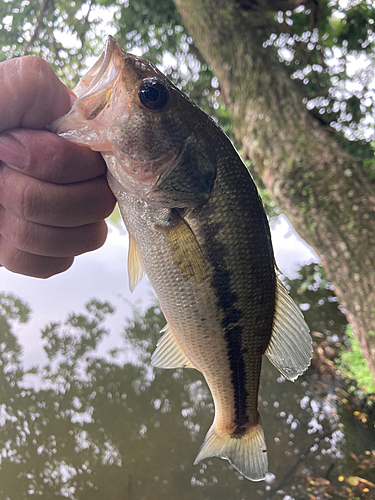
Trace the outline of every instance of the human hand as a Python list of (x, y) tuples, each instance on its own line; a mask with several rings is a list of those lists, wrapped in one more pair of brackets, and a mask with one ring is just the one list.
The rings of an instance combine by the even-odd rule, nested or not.
[(106, 181), (106, 166), (100, 154), (66, 140), (43, 129), (50, 123), (70, 110), (72, 99), (70, 92), (60, 81), (46, 62), (37, 57), (27, 56), (0, 63), (0, 263), (6, 268), (16, 273), (42, 278), (46, 278), (64, 271), (72, 265), (75, 256), (100, 247), (106, 239), (107, 227), (104, 218), (110, 215), (115, 205), (115, 200)]

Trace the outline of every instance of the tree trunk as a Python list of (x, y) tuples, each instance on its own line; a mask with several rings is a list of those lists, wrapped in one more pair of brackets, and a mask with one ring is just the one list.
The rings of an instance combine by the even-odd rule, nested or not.
[(375, 380), (375, 187), (365, 176), (360, 164), (337, 144), (332, 133), (308, 112), (295, 85), (273, 51), (262, 46), (261, 37), (262, 13), (243, 12), (235, 0), (174, 0), (187, 28), (207, 61), (212, 66), (221, 86), (221, 96), (228, 108), (236, 137), (251, 160), (280, 209), (286, 214), (302, 237), (316, 250), (342, 304)]

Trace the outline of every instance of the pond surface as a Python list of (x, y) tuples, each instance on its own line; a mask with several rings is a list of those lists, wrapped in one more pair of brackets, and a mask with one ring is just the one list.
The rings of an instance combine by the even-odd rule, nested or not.
[[(375, 470), (361, 467), (361, 456), (371, 459), (375, 444), (374, 427), (353, 417), (353, 411), (342, 399), (343, 383), (332, 377), (324, 378), (314, 365), (294, 383), (286, 381), (268, 361), (264, 360), (259, 405), (269, 451), (269, 473), (265, 482), (253, 483), (245, 480), (226, 461), (215, 458), (194, 466), (193, 462), (213, 418), (213, 403), (203, 378), (194, 370), (160, 370), (151, 368), (150, 359), (164, 321), (147, 281), (137, 288), (135, 297), (130, 298), (127, 291), (125, 239), (121, 231), (111, 230), (116, 244), (75, 264), (76, 270), (46, 281), (17, 277), (1, 269), (0, 314), (0, 500), (28, 498), (87, 500), (212, 500), (352, 498), (346, 478), (361, 478), (368, 491), (358, 498), (372, 498)], [(300, 304), (316, 340), (342, 341), (346, 325), (345, 318), (331, 289), (317, 265), (309, 264), (296, 273), (296, 266), (289, 268), (291, 293)], [(324, 490), (325, 481), (337, 489)], [(130, 303), (137, 304), (136, 313), (131, 309)], [(95, 278), (100, 286), (91, 285)], [(93, 258), (98, 259), (93, 268)]]

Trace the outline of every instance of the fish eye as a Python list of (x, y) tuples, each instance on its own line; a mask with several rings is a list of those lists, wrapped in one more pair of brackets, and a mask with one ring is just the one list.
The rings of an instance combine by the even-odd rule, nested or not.
[(159, 109), (165, 106), (169, 99), (169, 93), (167, 87), (161, 82), (155, 78), (151, 78), (149, 79), (145, 79), (141, 84), (138, 91), (139, 98), (142, 104), (144, 104), (147, 108), (152, 109)]

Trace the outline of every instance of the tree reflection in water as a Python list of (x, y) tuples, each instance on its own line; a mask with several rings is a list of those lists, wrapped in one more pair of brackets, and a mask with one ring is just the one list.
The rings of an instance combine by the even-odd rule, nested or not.
[[(150, 358), (165, 322), (158, 306), (150, 308), (143, 318), (135, 314), (132, 323), (125, 328), (123, 344), (103, 358), (96, 354), (97, 345), (110, 333), (105, 326), (106, 318), (114, 312), (109, 303), (91, 300), (82, 314), (71, 314), (64, 323), (58, 322), (47, 325), (41, 333), (49, 363), (28, 371), (23, 368), (20, 347), (15, 334), (19, 324), (27, 322), (31, 310), (18, 299), (8, 294), (0, 294), (0, 358), (1, 362), (0, 439), (0, 498), (14, 500), (36, 496), (82, 500), (153, 499), (196, 499), (238, 500), (246, 498), (284, 498), (286, 493), (302, 499), (310, 498), (302, 479), (310, 476), (323, 477), (330, 481), (350, 469), (346, 440), (353, 440), (352, 433), (361, 434), (355, 454), (375, 446), (371, 431), (359, 422), (348, 426), (351, 436), (346, 435), (345, 412), (336, 400), (335, 381), (318, 377), (313, 367), (294, 384), (288, 382), (265, 360), (259, 404), (269, 449), (270, 471), (268, 482), (252, 483), (242, 479), (225, 461), (214, 459), (194, 467), (192, 463), (213, 417), (213, 404), (203, 379), (196, 370), (152, 370)], [(338, 338), (345, 330), (345, 319), (329, 286), (324, 281), (318, 268), (307, 266), (298, 279), (290, 283), (304, 309), (310, 328)], [(122, 363), (122, 353), (132, 349), (135, 363)]]

